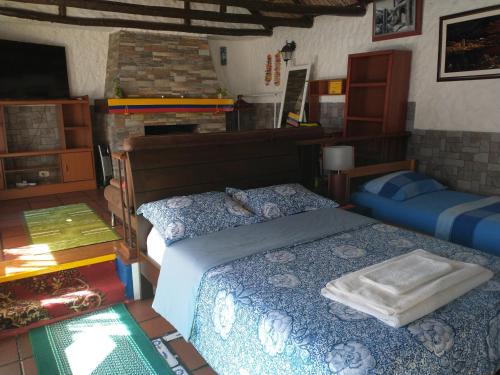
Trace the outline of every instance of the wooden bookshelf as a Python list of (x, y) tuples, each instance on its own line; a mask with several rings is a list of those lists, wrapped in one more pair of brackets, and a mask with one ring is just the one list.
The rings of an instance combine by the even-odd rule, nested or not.
[[(91, 122), (88, 97), (82, 97), (73, 99), (47, 100), (0, 100), (0, 200), (21, 198), (81, 190), (92, 189), (96, 187), (95, 177)], [(54, 122), (49, 124), (58, 135), (53, 140), (58, 140), (57, 145), (49, 149), (38, 149), (38, 139), (31, 140), (32, 148), (22, 149), (22, 145), (16, 144), (16, 137), (8, 137), (9, 125), (6, 114), (9, 107), (19, 107), (22, 106), (52, 106), (56, 109)], [(15, 184), (24, 180), (36, 183), (35, 186), (19, 187)], [(41, 176), (40, 171), (49, 172), (47, 177)], [(25, 134), (29, 134), (28, 129)]]
[(346, 100), (344, 112), (344, 137), (369, 136), (383, 134), (404, 132), (405, 129), (411, 60), (411, 51), (401, 50), (388, 50), (348, 55), (348, 72), (346, 92)]
[[(308, 86), (308, 122), (319, 122), (321, 110), (320, 109), (320, 97), (331, 96), (343, 96), (345, 93), (345, 79), (326, 79), (322, 80), (315, 80), (309, 81)], [(342, 86), (339, 92), (333, 93), (329, 90), (329, 86), (330, 82), (335, 82)]]

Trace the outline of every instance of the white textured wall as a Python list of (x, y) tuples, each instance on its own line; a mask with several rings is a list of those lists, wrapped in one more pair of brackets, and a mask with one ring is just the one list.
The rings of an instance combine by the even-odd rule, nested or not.
[[(347, 72), (347, 54), (380, 49), (404, 48), (413, 50), (412, 68), (409, 100), (416, 102), (415, 128), (424, 129), (463, 130), (500, 132), (500, 79), (493, 79), (451, 82), (436, 82), (438, 46), (439, 20), (440, 16), (497, 4), (499, 0), (424, 0), (423, 35), (378, 42), (371, 42), (372, 11), (371, 6), (364, 18), (355, 18), (324, 16), (316, 18), (313, 29), (276, 28), (272, 38), (256, 38), (244, 41), (236, 40), (210, 39), (210, 43), (220, 81), (229, 88), (233, 94), (245, 94), (277, 91), (277, 87), (264, 85), (264, 72), (267, 53), (274, 53), (283, 46), (286, 40), (293, 40), (297, 43), (296, 64), (313, 63), (312, 79), (345, 77)], [(221, 68), (218, 59), (218, 46), (228, 46), (228, 65)]]

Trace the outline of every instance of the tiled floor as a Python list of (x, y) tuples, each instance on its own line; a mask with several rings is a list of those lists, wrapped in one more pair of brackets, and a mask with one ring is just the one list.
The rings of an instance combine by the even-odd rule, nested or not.
[[(86, 203), (91, 207), (109, 224), (110, 217), (103, 194), (103, 190), (93, 190), (89, 191), (60, 194), (35, 198), (0, 201), (0, 235), (4, 249), (28, 245), (28, 238), (23, 225), (22, 212), (26, 210), (44, 208), (73, 203)], [(33, 358), (28, 336), (24, 334), (16, 337), (0, 340), (0, 375), (30, 375), (37, 374), (35, 362)], [(151, 300), (133, 301), (126, 306), (144, 331), (151, 339), (160, 337), (175, 331), (174, 327), (152, 310), (151, 305)], [(169, 348), (179, 359), (182, 365), (194, 375), (210, 375), (215, 373), (206, 363), (193, 346), (183, 339), (176, 339), (168, 343)], [(116, 228), (120, 232), (121, 228)]]

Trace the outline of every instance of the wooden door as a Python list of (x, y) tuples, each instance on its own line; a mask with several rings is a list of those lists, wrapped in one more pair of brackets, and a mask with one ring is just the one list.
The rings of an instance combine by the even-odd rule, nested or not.
[(72, 182), (79, 181), (95, 179), (94, 178), (93, 161), (92, 152), (88, 151), (83, 152), (65, 153), (61, 154), (61, 161), (63, 178), (63, 182)]

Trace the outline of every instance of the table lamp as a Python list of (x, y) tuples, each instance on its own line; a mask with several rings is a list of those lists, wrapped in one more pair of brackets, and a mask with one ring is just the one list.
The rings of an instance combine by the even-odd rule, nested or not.
[(341, 204), (346, 204), (346, 176), (340, 172), (354, 168), (354, 148), (351, 146), (330, 146), (323, 148), (323, 169), (329, 171), (328, 185), (329, 195), (331, 198)]

